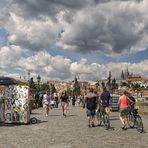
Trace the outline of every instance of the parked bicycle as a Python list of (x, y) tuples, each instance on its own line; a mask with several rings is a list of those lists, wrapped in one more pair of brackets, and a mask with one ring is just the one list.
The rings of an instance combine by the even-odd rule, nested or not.
[(130, 107), (129, 112), (127, 116), (127, 121), (130, 127), (132, 128), (136, 128), (138, 132), (142, 133), (144, 130), (144, 128), (141, 116), (138, 114), (138, 109), (133, 109), (131, 108)]
[(97, 119), (99, 123), (98, 125), (101, 126), (102, 124), (103, 123), (107, 131), (110, 127), (110, 121), (109, 114), (107, 112), (108, 107), (104, 107), (100, 102), (99, 108), (97, 112)]

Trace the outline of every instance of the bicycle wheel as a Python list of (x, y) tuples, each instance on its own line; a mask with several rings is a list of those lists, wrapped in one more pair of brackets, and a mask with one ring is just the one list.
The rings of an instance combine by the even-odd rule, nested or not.
[(127, 120), (128, 124), (131, 128), (133, 128), (135, 123), (134, 121), (135, 119), (133, 113), (130, 112), (127, 116)]
[(104, 115), (104, 119), (103, 119), (105, 127), (107, 128), (105, 129), (109, 129), (110, 127), (110, 121), (109, 116), (106, 112)]
[(133, 114), (134, 113), (129, 112), (129, 113), (126, 118), (127, 118), (128, 125), (132, 128), (135, 126), (135, 118)]
[(97, 114), (98, 125), (101, 126), (102, 122), (102, 114), (98, 109)]
[(33, 117), (30, 119), (30, 123), (32, 124), (36, 124), (37, 122), (37, 118)]
[(141, 115), (137, 115), (136, 117), (135, 124), (138, 132), (142, 133), (144, 129), (141, 117), (139, 116)]

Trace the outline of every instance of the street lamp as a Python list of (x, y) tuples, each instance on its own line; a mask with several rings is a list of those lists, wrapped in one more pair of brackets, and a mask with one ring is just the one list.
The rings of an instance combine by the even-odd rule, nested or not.
[(40, 75), (39, 74), (37, 78), (38, 85), (38, 89), (39, 91), (39, 86), (41, 79)]

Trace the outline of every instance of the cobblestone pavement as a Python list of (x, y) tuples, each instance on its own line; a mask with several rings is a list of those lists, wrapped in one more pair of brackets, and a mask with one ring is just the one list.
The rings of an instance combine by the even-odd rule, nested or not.
[[(0, 126), (0, 148), (100, 148), (140, 148), (148, 148), (148, 116), (142, 116), (143, 121), (145, 129), (145, 133), (139, 133), (134, 129), (128, 129), (125, 131), (120, 130), (120, 123), (118, 117), (118, 112), (111, 112), (110, 116), (111, 120), (111, 125), (114, 129), (107, 130), (102, 126), (97, 126), (93, 128), (88, 128), (87, 125), (86, 118), (85, 109), (76, 106), (76, 107), (69, 106), (68, 110), (67, 117), (63, 117), (61, 107), (58, 109), (54, 109), (50, 110), (49, 116), (46, 118), (43, 107), (37, 110), (33, 110), (32, 117), (37, 117), (38, 121), (38, 124), (22, 125), (8, 125)], [(97, 120), (96, 123), (97, 125)]]

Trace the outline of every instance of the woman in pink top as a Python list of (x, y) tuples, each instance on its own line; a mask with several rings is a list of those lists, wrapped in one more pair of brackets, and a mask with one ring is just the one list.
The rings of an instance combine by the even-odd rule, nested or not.
[(123, 95), (122, 94), (119, 98), (118, 105), (119, 103), (119, 118), (121, 122), (122, 126), (121, 127), (122, 129), (126, 129), (126, 116), (128, 113), (128, 97), (126, 95), (126, 90), (125, 92), (124, 90)]

